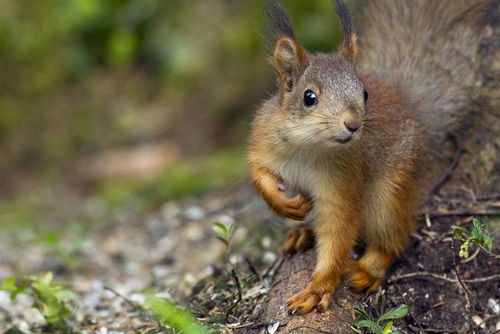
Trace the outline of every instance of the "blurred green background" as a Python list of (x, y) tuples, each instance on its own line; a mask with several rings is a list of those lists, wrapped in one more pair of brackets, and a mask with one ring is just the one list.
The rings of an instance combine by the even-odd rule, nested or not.
[[(202, 194), (214, 189), (223, 189), (237, 182), (245, 182), (244, 147), (251, 115), (261, 101), (274, 92), (275, 82), (261, 35), (265, 21), (261, 1), (247, 0), (196, 0), (184, 1), (162, 0), (0, 0), (0, 176), (0, 224), (16, 225), (21, 222), (40, 223), (53, 220), (64, 207), (82, 207), (80, 198), (100, 199), (105, 211), (135, 197), (147, 208), (172, 198)], [(329, 0), (286, 0), (285, 4), (295, 24), (298, 36), (307, 48), (320, 51), (332, 50), (340, 37), (339, 27)], [(64, 205), (60, 198), (73, 198), (78, 205)], [(79, 211), (70, 210), (73, 217), (81, 217)]]

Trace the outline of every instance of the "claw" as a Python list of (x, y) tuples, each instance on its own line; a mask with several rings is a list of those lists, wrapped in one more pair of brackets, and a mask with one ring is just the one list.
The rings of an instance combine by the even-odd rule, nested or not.
[(292, 297), (289, 301), (289, 315), (300, 314), (305, 314), (311, 312), (315, 308), (322, 311), (326, 310), (328, 307), (332, 291), (316, 291), (310, 288), (308, 288)]

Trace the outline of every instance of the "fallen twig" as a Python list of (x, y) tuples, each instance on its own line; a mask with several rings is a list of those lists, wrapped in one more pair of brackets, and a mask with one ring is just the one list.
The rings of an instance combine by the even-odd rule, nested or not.
[(471, 297), (470, 292), (465, 284), (461, 278), (459, 274), (459, 266), (456, 260), (455, 255), (455, 251), (454, 242), (451, 242), (451, 246), (453, 265), (454, 265), (453, 270), (455, 274), (457, 280), (464, 293), (464, 294), (466, 301), (466, 311), (467, 311), (469, 315), (468, 320), (469, 327), (468, 329), (472, 330), (474, 325), (472, 317), (473, 317), (473, 311), (474, 313), (473, 305), (471, 301)]
[(463, 264), (467, 263), (473, 260), (479, 253), (481, 249), (482, 248), (477, 247), (473, 254), (467, 258), (462, 260), (461, 261), (462, 265)]
[(143, 309), (139, 305), (129, 299), (118, 292), (112, 288), (107, 286), (104, 286), (103, 289), (111, 292), (114, 294), (118, 297), (122, 299), (130, 306), (135, 310), (139, 309)]
[(245, 257), (244, 259), (248, 266), (251, 273), (255, 275), (256, 276), (258, 280), (260, 280), (260, 276), (257, 271), (255, 267), (249, 258)]
[(455, 211), (437, 212), (433, 212), (429, 213), (429, 217), (431, 218), (448, 217), (453, 217), (474, 216), (489, 216), (500, 215), (500, 210), (484, 211), (486, 210), (479, 211), (470, 210), (466, 211)]
[[(459, 283), (458, 280), (441, 275), (433, 273), (422, 271), (424, 272), (417, 272), (405, 274), (400, 275), (392, 277), (388, 280), (389, 283), (405, 279), (418, 277), (427, 278), (433, 278), (445, 281), (452, 283)], [(491, 275), (491, 276), (468, 279), (462, 279), (466, 283), (479, 283), (497, 279), (500, 279), (500, 274)]]
[(232, 268), (231, 271), (231, 273), (236, 285), (238, 293), (238, 298), (235, 303), (232, 304), (227, 311), (225, 316), (226, 318), (226, 322), (232, 310), (241, 302), (242, 298), (242, 290), (241, 286), (240, 281), (236, 273), (234, 268)]

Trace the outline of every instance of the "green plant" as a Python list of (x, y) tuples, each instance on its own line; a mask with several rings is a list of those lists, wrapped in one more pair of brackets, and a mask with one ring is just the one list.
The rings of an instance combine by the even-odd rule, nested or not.
[(169, 301), (168, 300), (156, 297), (151, 297), (146, 303), (146, 309), (152, 312), (155, 318), (164, 326), (170, 327), (177, 332), (188, 334), (207, 334), (209, 333), (207, 329), (199, 324), (197, 322), (193, 315), (188, 311), (183, 309)]
[(473, 218), (472, 222), (473, 226), (471, 230), (468, 230), (462, 227), (458, 226), (452, 226), (454, 238), (463, 242), (460, 247), (459, 256), (465, 258), (469, 257), (469, 248), (471, 244), (473, 244), (482, 249), (490, 255), (496, 258), (500, 258), (500, 255), (492, 253), (492, 246), (493, 248), (492, 239), (484, 232), (485, 226), (478, 218)]
[[(397, 334), (401, 333), (393, 328), (393, 320), (403, 318), (408, 314), (408, 307), (403, 304), (396, 308), (392, 309), (385, 313), (381, 315), (378, 319), (374, 319), (369, 315), (367, 311), (359, 307), (352, 307), (356, 317), (355, 319), (348, 319), (347, 321), (355, 327), (356, 332), (361, 333), (363, 328), (366, 328), (372, 332), (376, 334)], [(387, 322), (384, 324), (385, 320)]]
[(225, 244), (229, 251), (232, 238), (236, 229), (236, 224), (232, 224), (228, 226), (218, 221), (217, 221), (213, 223), (212, 228), (216, 235), (216, 238)]
[(48, 324), (61, 328), (67, 327), (70, 320), (74, 317), (72, 312), (68, 306), (69, 301), (75, 299), (76, 295), (71, 291), (65, 288), (65, 283), (53, 283), (53, 273), (49, 272), (41, 276), (31, 276), (24, 278), (18, 282), (12, 277), (6, 279), (0, 287), (0, 289), (9, 292), (12, 301), (20, 294), (24, 294), (30, 296), (34, 299), (33, 303), (33, 307), (39, 310), (44, 317)]

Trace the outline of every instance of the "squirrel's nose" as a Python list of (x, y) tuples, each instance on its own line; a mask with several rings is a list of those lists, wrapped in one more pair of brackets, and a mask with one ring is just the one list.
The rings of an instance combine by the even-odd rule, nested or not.
[(361, 123), (356, 121), (344, 121), (344, 124), (347, 129), (352, 133), (356, 132), (360, 127), (361, 125)]

